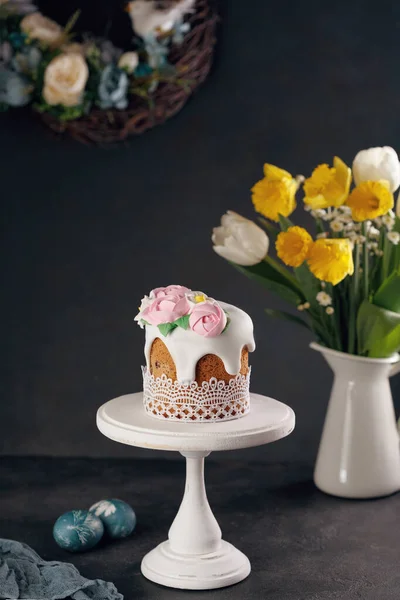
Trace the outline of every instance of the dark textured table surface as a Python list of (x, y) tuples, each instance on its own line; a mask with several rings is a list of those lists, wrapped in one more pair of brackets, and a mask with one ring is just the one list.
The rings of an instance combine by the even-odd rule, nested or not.
[[(164, 539), (180, 503), (184, 485), (184, 461), (150, 459), (94, 459), (2, 458), (0, 462), (0, 536), (28, 543), (47, 560), (71, 561), (87, 578), (102, 578), (114, 582), (126, 600), (191, 600), (197, 598), (215, 600), (398, 600), (400, 592), (398, 513), (400, 509), (400, 495), (373, 501), (346, 501), (323, 495), (313, 486), (311, 468), (300, 464), (278, 464), (225, 460), (226, 454), (216, 453), (207, 458), (206, 475), (209, 500), (226, 539), (244, 551), (252, 562), (252, 573), (248, 579), (233, 587), (207, 592), (185, 592), (162, 587), (148, 581), (140, 574), (140, 561), (144, 554)], [(103, 497), (119, 497), (131, 503), (137, 512), (138, 526), (132, 537), (83, 554), (69, 554), (57, 547), (52, 538), (52, 524), (62, 512), (75, 508), (85, 508)]]

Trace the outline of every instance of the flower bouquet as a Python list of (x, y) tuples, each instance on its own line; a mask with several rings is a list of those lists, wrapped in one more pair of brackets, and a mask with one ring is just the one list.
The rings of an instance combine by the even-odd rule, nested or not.
[(79, 12), (63, 27), (39, 12), (31, 0), (0, 0), (0, 111), (30, 105), (52, 129), (59, 133), (68, 132), (80, 141), (99, 143), (115, 142), (161, 123), (180, 109), (197, 86), (205, 79), (211, 65), (215, 36), (216, 17), (206, 0), (167, 0), (162, 3), (153, 3), (146, 0), (135, 0), (126, 4), (133, 28), (132, 46), (127, 51), (117, 48), (109, 39), (96, 37), (88, 32), (78, 36), (73, 32)]
[[(400, 490), (400, 462), (399, 439), (388, 377), (399, 371), (400, 327), (400, 206), (398, 199), (396, 216), (394, 194), (400, 184), (400, 164), (397, 154), (391, 147), (365, 149), (356, 155), (351, 169), (337, 156), (332, 165), (322, 164), (316, 167), (309, 178), (294, 177), (287, 171), (269, 164), (264, 165), (264, 177), (252, 187), (252, 199), (262, 227), (232, 212), (224, 215), (220, 226), (213, 230), (214, 250), (247, 276), (261, 284), (297, 309), (297, 313), (266, 309), (269, 315), (287, 319), (311, 330), (318, 341), (311, 346), (323, 354), (335, 374), (333, 386), (315, 468), (314, 481), (319, 489), (333, 495), (350, 498), (369, 498), (383, 496)], [(310, 227), (297, 226), (291, 219), (296, 207), (296, 194), (301, 186), (303, 191), (304, 220), (309, 219)], [(274, 242), (277, 257), (269, 254), (270, 240)]]
[[(230, 211), (222, 217), (221, 225), (213, 230), (214, 250), (245, 275), (258, 282), (296, 308), (301, 314), (266, 309), (268, 315), (288, 319), (312, 330), (319, 343), (331, 349), (372, 358), (385, 358), (400, 350), (400, 201), (395, 215), (394, 193), (400, 185), (400, 164), (397, 154), (391, 147), (365, 149), (358, 153), (351, 169), (338, 157), (333, 158), (333, 166), (325, 164), (318, 165), (307, 179), (302, 176), (294, 177), (287, 171), (270, 164), (264, 165), (264, 177), (252, 187), (252, 201), (262, 227)], [(303, 191), (302, 207), (312, 219), (310, 229), (296, 225), (291, 219), (296, 207), (296, 194), (301, 186)], [(274, 241), (277, 259), (269, 254), (270, 241)]]

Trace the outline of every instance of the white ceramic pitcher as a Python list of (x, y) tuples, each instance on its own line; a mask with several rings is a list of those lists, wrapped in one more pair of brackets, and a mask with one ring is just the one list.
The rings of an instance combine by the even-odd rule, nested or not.
[(389, 377), (400, 371), (400, 356), (396, 354), (386, 359), (373, 359), (347, 354), (326, 348), (313, 342), (310, 347), (322, 353), (334, 372), (334, 382), (327, 412), (314, 473), (314, 482), (320, 490), (332, 495), (348, 498), (371, 498), (385, 496), (400, 490), (400, 447), (390, 386)]

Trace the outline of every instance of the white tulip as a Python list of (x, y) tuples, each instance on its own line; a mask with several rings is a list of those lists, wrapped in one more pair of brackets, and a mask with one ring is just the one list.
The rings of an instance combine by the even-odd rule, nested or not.
[(387, 146), (383, 147), (375, 147), (360, 151), (356, 156), (353, 162), (353, 175), (356, 185), (368, 180), (374, 181), (385, 180), (389, 182), (391, 192), (394, 192), (400, 185), (400, 164), (398, 156), (395, 150), (390, 147)]
[(269, 246), (269, 239), (266, 233), (252, 221), (247, 219), (232, 211), (229, 211), (221, 217), (221, 226), (214, 228), (212, 236), (213, 248), (217, 254), (230, 261), (242, 266), (251, 266), (257, 264), (262, 261), (268, 252)]

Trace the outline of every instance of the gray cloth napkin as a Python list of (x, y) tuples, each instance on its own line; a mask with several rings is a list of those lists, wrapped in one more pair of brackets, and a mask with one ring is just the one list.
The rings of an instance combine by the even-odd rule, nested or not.
[(89, 580), (81, 576), (78, 570), (72, 564), (54, 561), (45, 561), (33, 550), (26, 544), (10, 540), (0, 539), (0, 599), (15, 600), (19, 599), (36, 600), (123, 600), (123, 596), (117, 591), (114, 584), (100, 580)]

